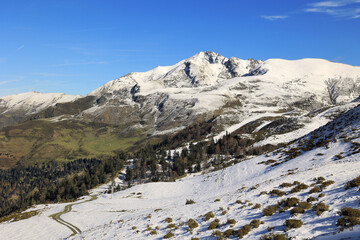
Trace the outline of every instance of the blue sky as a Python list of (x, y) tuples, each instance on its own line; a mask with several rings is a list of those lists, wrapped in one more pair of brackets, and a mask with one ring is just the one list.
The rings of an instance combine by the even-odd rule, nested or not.
[(307, 0), (168, 0), (70, 0), (16, 1), (0, 0), (0, 96), (30, 91), (51, 92), (60, 92), (84, 95), (107, 82), (130, 72), (149, 70), (159, 65), (172, 65), (201, 51), (214, 51), (227, 57), (233, 56), (243, 59), (253, 58), (257, 59), (282, 58), (286, 59), (319, 58), (360, 66), (360, 0), (325, 1)]

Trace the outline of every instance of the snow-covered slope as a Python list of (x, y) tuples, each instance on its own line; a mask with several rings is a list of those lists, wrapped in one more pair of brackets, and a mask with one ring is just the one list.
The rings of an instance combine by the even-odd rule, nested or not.
[(0, 113), (5, 113), (11, 111), (15, 111), (20, 110), (24, 111), (24, 114), (31, 114), (42, 110), (50, 106), (52, 106), (58, 103), (70, 102), (75, 100), (81, 97), (80, 95), (68, 95), (61, 93), (50, 93), (30, 92), (21, 94), (13, 95), (2, 97), (0, 99), (0, 108), (4, 108), (6, 110)]
[[(72, 211), (62, 216), (64, 220), (81, 229), (82, 233), (68, 238), (73, 239), (161, 239), (170, 231), (175, 235), (170, 239), (215, 239), (213, 236), (216, 229), (224, 234), (226, 230), (232, 229), (236, 231), (256, 219), (263, 223), (256, 227), (252, 227), (243, 239), (258, 239), (269, 232), (284, 234), (293, 239), (339, 239), (345, 235), (349, 239), (358, 239), (360, 232), (360, 226), (354, 227), (352, 231), (341, 232), (336, 223), (340, 217), (338, 211), (345, 206), (359, 209), (359, 192), (357, 188), (344, 189), (345, 184), (360, 175), (360, 107), (358, 106), (294, 143), (271, 153), (243, 161), (235, 165), (219, 171), (201, 175), (194, 175), (169, 183), (153, 183), (143, 184), (112, 194), (100, 194), (96, 200), (73, 206)], [(18, 222), (0, 224), (0, 235), (12, 239), (57, 239), (67, 237), (72, 233), (62, 225), (56, 226), (49, 216), (65, 205), (62, 204), (45, 205), (36, 207), (43, 210), (40, 215)], [(283, 202), (271, 216), (264, 216), (263, 211), (268, 206), (275, 205), (289, 198), (296, 198), (301, 202), (309, 202), (311, 206), (302, 214), (291, 214), (292, 207), (286, 208)], [(295, 228), (284, 231), (286, 219), (302, 220), (303, 225), (299, 228)], [(321, 203), (327, 204), (330, 208), (318, 216), (312, 208)], [(187, 224), (189, 219), (193, 219), (200, 225), (190, 231)], [(220, 224), (214, 229), (209, 229), (210, 223), (217, 219)], [(205, 214), (211, 211), (215, 216), (205, 221)], [(272, 190), (283, 191), (285, 195), (270, 194)], [(320, 192), (311, 193), (310, 189), (321, 186)], [(187, 199), (194, 200), (195, 204), (185, 205)], [(294, 191), (298, 185), (304, 186), (298, 191)], [(314, 201), (306, 201), (313, 196)], [(320, 185), (331, 180), (330, 184)]]
[(80, 95), (68, 95), (61, 93), (48, 93), (30, 92), (25, 93), (13, 95), (2, 97), (0, 97), (0, 128), (8, 125), (12, 125), (23, 121), (26, 117), (39, 112), (45, 109), (58, 103), (70, 102), (80, 98)]

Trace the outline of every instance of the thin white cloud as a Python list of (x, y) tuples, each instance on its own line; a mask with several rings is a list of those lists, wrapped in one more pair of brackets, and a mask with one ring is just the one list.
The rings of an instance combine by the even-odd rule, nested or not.
[(5, 58), (0, 58), (0, 64), (2, 64), (6, 62), (8, 60)]
[(25, 46), (26, 45), (22, 45), (20, 46), (15, 50), (17, 51), (21, 51)]
[(324, 13), (330, 15), (334, 17), (349, 19), (351, 19), (360, 18), (360, 0), (346, 0), (338, 1), (340, 0), (336, 1), (322, 1), (313, 3), (308, 5), (309, 7), (305, 9), (305, 12), (318, 13)]
[(263, 18), (267, 20), (273, 21), (276, 20), (285, 19), (289, 17), (286, 15), (274, 15), (272, 16), (260, 16)]

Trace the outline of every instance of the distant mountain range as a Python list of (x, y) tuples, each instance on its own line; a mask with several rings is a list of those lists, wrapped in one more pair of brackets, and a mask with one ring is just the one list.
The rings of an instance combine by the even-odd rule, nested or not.
[[(82, 125), (87, 124), (107, 125), (108, 131), (96, 134), (109, 137), (112, 133), (110, 129), (114, 127), (117, 137), (135, 135), (141, 138), (174, 133), (194, 123), (214, 119), (213, 137), (223, 136), (226, 131), (231, 132), (251, 120), (256, 121), (258, 128), (254, 129), (254, 133), (274, 121), (273, 125), (285, 124), (289, 127), (272, 127), (263, 137), (279, 134), (301, 129), (306, 125), (308, 130), (326, 123), (330, 118), (324, 115), (320, 119), (318, 114), (326, 110), (331, 104), (326, 82), (330, 79), (336, 79), (337, 103), (344, 103), (355, 99), (360, 94), (360, 67), (331, 62), (320, 59), (309, 59), (293, 60), (271, 59), (265, 61), (252, 59), (244, 60), (233, 57), (227, 58), (213, 52), (201, 52), (172, 66), (157, 67), (147, 72), (131, 73), (107, 83), (85, 96), (34, 92), (8, 96), (0, 98), (0, 128), (9, 141), (21, 124), (31, 124), (34, 129), (42, 129), (44, 119), (47, 127), (61, 125), (73, 125), (74, 121)], [(71, 155), (64, 156), (62, 152), (50, 157), (69, 158), (88, 155), (88, 150), (81, 149), (80, 144), (76, 143)], [(46, 136), (40, 134), (48, 142), (23, 143), (33, 151), (49, 144), (55, 135)], [(12, 149), (8, 143), (0, 139), (0, 146), (4, 149)], [(34, 157), (25, 152), (18, 158), (25, 159)], [(114, 152), (117, 147), (111, 147), (109, 151)]]

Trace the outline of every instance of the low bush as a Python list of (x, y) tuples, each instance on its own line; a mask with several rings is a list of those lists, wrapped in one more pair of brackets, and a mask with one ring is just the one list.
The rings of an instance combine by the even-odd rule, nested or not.
[(236, 220), (232, 219), (227, 219), (227, 224), (232, 225), (236, 224)]
[(324, 212), (329, 210), (329, 205), (327, 205), (323, 203), (318, 203), (318, 204), (313, 206), (313, 208), (312, 208), (314, 212), (315, 212), (317, 216), (319, 216)]
[(244, 203), (240, 200), (236, 200), (237, 205), (238, 204), (241, 204)]
[(299, 202), (298, 205), (299, 207), (305, 210), (311, 209), (312, 205), (311, 203), (307, 202)]
[(303, 214), (305, 211), (303, 208), (299, 207), (295, 207), (291, 209), (290, 212), (291, 215)]
[(176, 224), (172, 223), (168, 224), (166, 228), (176, 228)]
[(286, 193), (283, 191), (276, 189), (271, 190), (269, 193), (271, 196), (284, 196)]
[(258, 228), (260, 225), (260, 221), (261, 220), (255, 219), (250, 222), (250, 226), (253, 228)]
[(287, 219), (284, 224), (287, 228), (288, 229), (296, 228), (300, 228), (303, 224), (301, 220), (295, 219)]
[(348, 207), (346, 207), (341, 209), (340, 213), (343, 217), (338, 219), (336, 224), (339, 226), (346, 228), (352, 227), (358, 225), (360, 225), (360, 210)]
[(321, 198), (325, 196), (325, 195), (326, 194), (322, 193), (318, 195), (318, 198)]
[(262, 240), (286, 240), (288, 239), (287, 235), (278, 233), (272, 233), (264, 235), (259, 239)]
[(185, 205), (193, 204), (197, 203), (195, 201), (191, 199), (187, 199)]
[(277, 205), (272, 205), (265, 207), (262, 212), (262, 215), (265, 216), (270, 216), (274, 214), (277, 210), (279, 206)]
[(170, 219), (169, 217), (165, 219), (165, 222), (170, 223), (173, 221), (171, 217)]
[(241, 239), (251, 231), (251, 226), (247, 224), (248, 225), (244, 225), (241, 229), (238, 230), (236, 235)]
[(291, 198), (287, 198), (285, 201), (285, 206), (288, 207), (292, 207), (298, 204), (300, 201), (298, 198), (292, 197)]
[(212, 233), (212, 237), (213, 236), (220, 238), (224, 235), (223, 234), (221, 231), (217, 230), (216, 230)]
[(257, 203), (253, 206), (253, 209), (257, 209), (261, 208), (261, 204)]
[(359, 217), (360, 217), (360, 210), (358, 209), (351, 208), (349, 207), (344, 207), (346, 208), (342, 208), (340, 214), (344, 216)]
[(316, 198), (311, 196), (312, 197), (307, 198), (307, 200), (306, 201), (310, 203), (311, 202), (316, 201)]
[(208, 229), (208, 230), (212, 230), (218, 228), (219, 226), (219, 220), (218, 222), (216, 218), (215, 220), (210, 223)]
[(219, 202), (221, 200), (219, 199), (215, 199), (214, 202)]
[(162, 238), (166, 239), (170, 238), (176, 235), (173, 234), (175, 233), (173, 233), (170, 231)]
[(278, 186), (284, 188), (288, 187), (292, 187), (293, 185), (294, 184), (283, 182), (285, 183), (283, 183), (280, 185)]
[(311, 193), (309, 194), (321, 192), (321, 188), (317, 186), (316, 187), (312, 187), (314, 188), (310, 189), (309, 193)]
[(223, 236), (226, 238), (228, 238), (234, 235), (234, 230), (232, 229), (227, 229), (227, 230), (223, 232)]
[(343, 217), (338, 219), (336, 225), (339, 226), (346, 228), (352, 227), (358, 225), (360, 225), (360, 218), (356, 217), (349, 217), (345, 216)]
[(359, 187), (360, 185), (360, 176), (356, 177), (356, 178), (352, 180), (347, 183), (346, 182), (345, 189), (355, 188), (353, 187)]
[(301, 183), (299, 184), (290, 191), (290, 193), (294, 193), (299, 192), (302, 190), (307, 189), (309, 186), (303, 183)]
[(327, 181), (326, 181), (322, 183), (321, 183), (320, 187), (323, 188), (325, 188), (335, 183), (334, 182), (333, 180), (329, 180)]
[(209, 211), (211, 212), (206, 213), (204, 219), (204, 221), (208, 221), (210, 219), (215, 217), (216, 216), (212, 213), (214, 212)]
[(157, 231), (156, 230), (152, 230), (151, 232), (150, 230), (150, 235), (156, 235), (157, 233)]
[(194, 219), (190, 218), (188, 221), (188, 223), (187, 223), (190, 229), (193, 229), (198, 227), (199, 225)]

